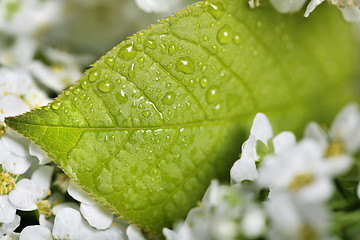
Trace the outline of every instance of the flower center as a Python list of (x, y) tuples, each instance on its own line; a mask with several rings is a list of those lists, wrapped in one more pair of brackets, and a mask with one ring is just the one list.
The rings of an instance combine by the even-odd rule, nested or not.
[(356, 1), (354, 0), (332, 0), (331, 3), (332, 5), (336, 5), (340, 8), (345, 8), (346, 6), (349, 7), (356, 7), (357, 5)]
[(331, 141), (327, 149), (326, 150), (325, 156), (327, 157), (331, 157), (340, 155), (344, 153), (344, 147), (342, 142), (337, 140), (333, 140), (335, 141)]
[(298, 232), (301, 240), (318, 240), (319, 238), (318, 234), (314, 228), (307, 224), (305, 224), (300, 227)]
[(290, 183), (289, 188), (294, 191), (296, 191), (310, 184), (314, 181), (314, 175), (310, 172), (306, 172), (296, 175)]
[(43, 201), (38, 201), (37, 204), (39, 214), (42, 214), (46, 217), (44, 218), (49, 218), (52, 214), (52, 210), (51, 205), (48, 200), (41, 200)]
[(3, 172), (0, 172), (0, 195), (6, 195), (15, 187), (16, 177), (15, 178), (12, 174), (5, 171), (1, 171)]
[(0, 138), (5, 134), (6, 126), (2, 123), (0, 121)]

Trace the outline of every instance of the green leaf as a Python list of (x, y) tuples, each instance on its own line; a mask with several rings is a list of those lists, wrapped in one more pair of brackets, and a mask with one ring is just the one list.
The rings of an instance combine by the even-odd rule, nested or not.
[(211, 179), (218, 178), (227, 180), (229, 169), (238, 156), (242, 142), (256, 113), (263, 112), (269, 116), (275, 130), (299, 130), (309, 119), (321, 121), (330, 118), (352, 95), (347, 80), (351, 78), (355, 68), (353, 58), (355, 51), (350, 28), (334, 9), (320, 9), (307, 20), (300, 15), (282, 15), (265, 6), (254, 10), (249, 9), (247, 1), (231, 0), (214, 1), (200, 2), (153, 26), (148, 30), (142, 31), (120, 44), (110, 51), (85, 72), (83, 77), (48, 106), (14, 118), (6, 118), (6, 124), (40, 145), (61, 167), (64, 171), (81, 185), (97, 200), (116, 213), (150, 231), (160, 233), (163, 226), (170, 227), (175, 220), (186, 216), (187, 212), (200, 200)]

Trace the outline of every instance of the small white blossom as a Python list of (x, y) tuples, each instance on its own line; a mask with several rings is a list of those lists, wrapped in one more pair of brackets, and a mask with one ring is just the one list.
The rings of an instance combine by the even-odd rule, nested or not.
[[(259, 113), (254, 117), (253, 123), (248, 140), (245, 141), (242, 147), (242, 151), (241, 158), (235, 162), (230, 172), (231, 178), (234, 182), (239, 183), (244, 180), (248, 180), (253, 181), (258, 178), (258, 171), (256, 167), (256, 162), (259, 158), (256, 147), (257, 147), (257, 142), (260, 141), (266, 146), (268, 147), (268, 141), (273, 137), (273, 133), (271, 125), (267, 117), (263, 113)], [(282, 132), (276, 136), (272, 139), (272, 143), (274, 147), (274, 152), (278, 153), (290, 146), (296, 143), (296, 139), (293, 133), (289, 132)]]
[(261, 186), (266, 187), (270, 186), (270, 197), (278, 193), (287, 192), (304, 202), (321, 202), (327, 200), (331, 195), (333, 191), (333, 187), (330, 176), (322, 169), (323, 165), (321, 155), (321, 148), (314, 140), (306, 139), (276, 155), (270, 155), (265, 157), (260, 168), (259, 173), (258, 184)]
[(335, 119), (328, 133), (327, 133), (317, 124), (313, 122), (308, 125), (305, 130), (305, 138), (309, 138), (315, 140), (321, 147), (325, 161), (323, 161), (323, 169), (333, 176), (338, 175), (347, 171), (350, 167), (352, 163), (351, 156), (360, 149), (360, 114), (358, 110), (358, 106), (355, 104), (349, 104), (341, 110)]
[[(360, 0), (329, 0), (326, 2), (328, 2), (333, 5), (335, 5), (339, 8), (343, 15), (344, 19), (348, 21), (349, 22), (359, 22), (360, 20), (360, 10), (359, 8), (360, 4)], [(325, 1), (326, 0), (312, 0), (307, 7), (306, 11), (304, 15), (306, 17), (308, 17), (311, 12), (313, 12), (316, 7)]]
[(309, 239), (328, 239), (326, 233), (329, 217), (328, 219), (328, 214), (323, 205), (318, 203), (313, 204), (305, 203), (298, 201), (288, 194), (279, 194), (265, 203), (266, 209), (270, 217), (270, 228), (267, 234), (269, 240), (285, 240), (292, 239), (296, 240)]

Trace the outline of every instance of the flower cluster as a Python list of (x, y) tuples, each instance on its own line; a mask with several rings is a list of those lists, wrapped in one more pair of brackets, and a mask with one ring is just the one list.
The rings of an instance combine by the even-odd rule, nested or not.
[[(274, 136), (269, 120), (264, 114), (258, 113), (255, 117), (248, 140), (244, 142), (240, 159), (235, 162), (231, 170), (232, 186), (220, 186), (216, 180), (212, 182), (199, 206), (191, 210), (184, 222), (177, 225), (174, 230), (164, 229), (163, 234), (170, 240), (188, 239), (190, 240), (207, 239), (332, 239), (343, 236), (346, 228), (350, 225), (357, 222), (360, 215), (358, 175), (353, 176), (356, 180), (350, 183), (342, 180), (348, 178), (350, 173), (357, 170), (355, 155), (360, 149), (360, 113), (356, 104), (350, 104), (341, 111), (334, 121), (330, 129), (326, 131), (317, 124), (312, 122), (305, 128), (305, 137), (297, 143), (293, 132), (282, 132)], [(351, 211), (353, 215), (349, 217), (349, 210), (342, 210), (341, 206), (349, 206), (349, 202), (353, 202), (355, 206)], [(347, 215), (347, 223), (340, 223), (339, 219)], [(354, 237), (358, 231), (354, 231), (350, 238)]]
[[(360, 0), (327, 0), (329, 4), (337, 6), (343, 15), (344, 19), (350, 22), (360, 22)], [(270, 0), (271, 4), (273, 5), (276, 10), (282, 13), (292, 13), (301, 10), (307, 1), (308, 0)], [(311, 0), (306, 9), (304, 16), (308, 17), (310, 13), (314, 11), (316, 7), (325, 1), (325, 0)], [(260, 0), (249, 0), (249, 6), (253, 8), (260, 6)]]

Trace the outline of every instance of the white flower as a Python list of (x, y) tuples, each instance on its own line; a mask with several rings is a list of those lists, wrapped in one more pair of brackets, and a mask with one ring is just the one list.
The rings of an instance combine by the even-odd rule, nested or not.
[(270, 186), (270, 197), (283, 192), (287, 192), (304, 202), (321, 202), (327, 200), (331, 195), (333, 191), (333, 187), (330, 176), (322, 169), (321, 147), (314, 141), (309, 139), (306, 139), (276, 155), (270, 155), (265, 157), (260, 168), (259, 173), (258, 184), (261, 186), (266, 187)]
[[(263, 113), (258, 113), (254, 118), (252, 127), (250, 133), (249, 139), (245, 141), (242, 147), (242, 151), (241, 158), (235, 162), (230, 172), (231, 178), (234, 182), (239, 183), (244, 180), (248, 180), (252, 181), (258, 178), (258, 173), (255, 162), (260, 159), (257, 152), (257, 144), (259, 140), (266, 146), (268, 145), (268, 141), (273, 137), (273, 133), (271, 125), (267, 117)], [(294, 144), (296, 140), (294, 135), (290, 132), (282, 132), (273, 138), (272, 143), (274, 147), (274, 151), (278, 153), (290, 146)]]
[(306, 1), (307, 0), (270, 0), (271, 4), (273, 5), (276, 10), (282, 13), (291, 13), (299, 11), (302, 7)]
[(178, 9), (179, 8), (181, 1), (179, 0), (171, 0), (173, 1), (165, 0), (135, 0), (135, 1), (139, 8), (146, 12), (153, 12), (157, 13), (164, 12), (171, 12)]
[(9, 222), (10, 223), (5, 223), (0, 221), (1, 222), (0, 227), (0, 236), (5, 235), (14, 231), (20, 224), (20, 216), (16, 215), (13, 221)]
[(113, 214), (108, 210), (92, 199), (75, 181), (71, 180), (70, 179), (70, 183), (68, 187), (68, 191), (69, 195), (75, 199), (80, 202), (80, 211), (85, 219), (86, 219), (91, 226), (97, 229), (106, 229), (110, 227), (112, 223), (113, 219)]
[(321, 147), (325, 159), (323, 162), (323, 169), (332, 175), (338, 175), (347, 171), (352, 163), (351, 156), (360, 149), (360, 114), (358, 110), (358, 106), (355, 104), (350, 104), (345, 107), (342, 110), (335, 119), (328, 133), (327, 133), (317, 124), (312, 122), (305, 128), (305, 138), (309, 138), (315, 140)]
[[(329, 3), (338, 7), (342, 13), (345, 20), (349, 22), (359, 22), (360, 20), (360, 11), (359, 7), (360, 3), (360, 0), (328, 0)], [(312, 0), (307, 7), (306, 11), (304, 15), (306, 17), (308, 17), (311, 12), (319, 5), (326, 0)]]
[(327, 225), (329, 221), (328, 214), (323, 205), (318, 203), (314, 204), (303, 203), (292, 198), (292, 196), (288, 194), (279, 194), (265, 203), (266, 209), (270, 217), (270, 228), (267, 233), (270, 240), (285, 240), (292, 239), (296, 240), (307, 239), (328, 239), (326, 236)]

